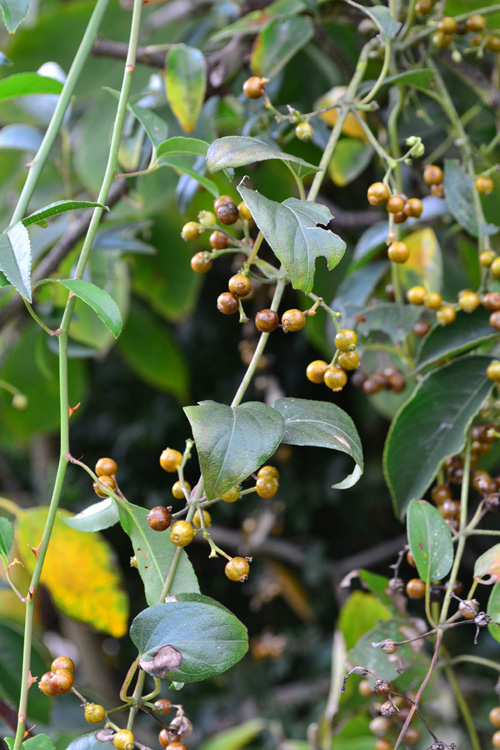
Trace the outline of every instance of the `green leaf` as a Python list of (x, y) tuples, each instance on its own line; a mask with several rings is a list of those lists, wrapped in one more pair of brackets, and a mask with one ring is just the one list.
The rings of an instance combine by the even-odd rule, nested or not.
[(258, 76), (274, 77), (298, 51), (312, 39), (314, 32), (314, 27), (310, 18), (303, 16), (291, 16), (289, 17), (276, 19), (260, 32), (256, 40), (250, 60), (250, 67), (254, 74)]
[(327, 208), (316, 203), (290, 198), (280, 203), (268, 199), (257, 192), (240, 186), (238, 190), (251, 212), (254, 220), (266, 240), (292, 280), (293, 287), (307, 293), (311, 291), (313, 286), (316, 260), (321, 256), (326, 258), (329, 270), (332, 270), (342, 259), (346, 245), (342, 239), (325, 227), (333, 217)]
[(368, 8), (360, 5), (350, 0), (350, 4), (356, 7), (373, 20), (376, 25), (380, 30), (380, 35), (383, 41), (387, 44), (395, 37), (402, 25), (402, 24), (394, 19), (388, 7), (384, 6), (377, 6)]
[(106, 206), (98, 203), (87, 201), (74, 201), (69, 200), (65, 201), (59, 201), (48, 205), (40, 209), (21, 220), (25, 228), (32, 224), (43, 224), (47, 218), (58, 215), (65, 212), (78, 209), (84, 209), (100, 207), (108, 210)]
[(197, 171), (181, 157), (169, 156), (162, 156), (155, 164), (155, 168), (166, 166), (172, 167), (175, 171), (185, 173), (194, 179), (211, 194), (215, 197), (219, 197), (219, 188), (208, 178), (201, 174)]
[(392, 617), (392, 612), (372, 594), (363, 592), (358, 590), (351, 594), (342, 608), (339, 615), (339, 627), (343, 635), (347, 649), (353, 648), (361, 637), (378, 625), (379, 622), (387, 620)]
[(302, 175), (310, 172), (319, 171), (319, 168), (295, 156), (280, 151), (260, 139), (244, 136), (227, 136), (216, 140), (210, 145), (206, 154), (208, 170), (213, 173), (230, 167), (235, 168), (262, 161), (277, 159), (296, 164), (303, 168)]
[(138, 304), (133, 304), (122, 335), (119, 340), (118, 349), (133, 372), (145, 382), (162, 391), (173, 393), (180, 401), (186, 401), (188, 397), (189, 385), (189, 372), (184, 357), (168, 327), (146, 308)]
[(500, 580), (500, 543), (492, 547), (478, 558), (475, 563), (474, 570), (474, 579), (480, 583), (486, 585), (498, 584)]
[(207, 739), (198, 746), (198, 750), (240, 750), (248, 745), (266, 728), (267, 724), (263, 719), (256, 718), (247, 721), (235, 727), (221, 731)]
[[(163, 533), (152, 530), (147, 520), (148, 510), (123, 501), (118, 508), (121, 526), (130, 539), (133, 547), (139, 573), (144, 583), (146, 600), (150, 606), (159, 603), (165, 579), (169, 571), (171, 563), (177, 547), (171, 543), (169, 537)], [(198, 581), (186, 552), (182, 549), (179, 561), (169, 593), (173, 595), (185, 592), (199, 593)]]
[[(23, 749), (27, 747), (27, 750), (54, 750), (54, 744), (48, 735), (44, 734), (37, 734), (23, 742)], [(10, 750), (14, 747), (14, 739), (9, 737), (4, 737), (5, 740)]]
[(259, 402), (248, 402), (236, 407), (232, 407), (209, 401), (196, 406), (188, 406), (184, 410), (190, 422), (201, 468), (205, 494), (209, 500), (219, 497), (254, 472), (274, 453), (282, 439), (284, 426), (283, 417), (274, 409)]
[(374, 152), (371, 146), (367, 145), (361, 140), (357, 138), (346, 138), (341, 138), (338, 143), (328, 168), (331, 179), (337, 185), (342, 187), (350, 183), (358, 177), (366, 168), (372, 159)]
[(489, 598), (486, 613), (492, 618), (493, 622), (488, 625), (488, 629), (493, 638), (500, 643), (500, 583), (496, 583), (491, 590)]
[(284, 398), (276, 400), (273, 407), (283, 416), (285, 423), (285, 429), (282, 441), (292, 445), (303, 445), (328, 448), (345, 453), (353, 458), (356, 463), (355, 471), (342, 482), (334, 485), (334, 488), (343, 489), (353, 486), (357, 482), (363, 471), (363, 455), (359, 436), (352, 420), (344, 411), (332, 403), (295, 398)]
[[(152, 144), (154, 154), (160, 144), (166, 140), (168, 135), (168, 124), (152, 110), (129, 102), (127, 102), (127, 109), (132, 113), (142, 126), (146, 132)], [(117, 99), (120, 97), (120, 92), (114, 89), (107, 87), (102, 88)]]
[(212, 35), (210, 39), (211, 42), (217, 42), (226, 38), (231, 38), (237, 34), (254, 34), (267, 26), (272, 19), (299, 13), (307, 7), (303, 0), (277, 0), (270, 4), (263, 10), (258, 10), (248, 13), (242, 18)]
[(449, 456), (459, 454), (465, 445), (465, 432), (493, 385), (486, 375), (486, 368), (492, 359), (478, 356), (462, 358), (432, 372), (421, 381), (410, 399), (397, 414), (391, 426), (384, 449), (384, 471), (393, 500), (395, 511), (398, 515), (403, 516), (410, 501), (422, 497), (430, 485), (442, 461)]
[(74, 516), (61, 515), (61, 519), (69, 526), (77, 530), (84, 532), (96, 532), (110, 527), (118, 523), (119, 519), (118, 508), (115, 499), (108, 497), (101, 501), (93, 504)]
[(400, 613), (394, 603), (393, 597), (388, 594), (389, 578), (372, 572), (367, 570), (362, 569), (358, 571), (359, 578), (365, 588), (368, 588), (371, 593), (388, 609), (393, 613), (391, 614), (398, 616)]
[(14, 528), (11, 522), (6, 517), (0, 517), (0, 554), (6, 561), (8, 559), (14, 538)]
[(5, 233), (0, 234), (0, 270), (19, 293), (24, 298), (31, 303), (31, 246), (28, 232), (21, 222), (18, 222)]
[(96, 734), (101, 734), (104, 730), (98, 730), (98, 732), (94, 732), (90, 734), (83, 735), (74, 740), (67, 746), (66, 750), (113, 750), (114, 746), (112, 740), (112, 734), (109, 741), (104, 741), (96, 738)]
[(414, 558), (419, 576), (429, 586), (432, 581), (438, 581), (444, 578), (451, 569), (453, 562), (453, 546), (450, 530), (437, 508), (423, 500), (412, 500), (408, 506), (407, 521), (407, 529), (409, 545)]
[[(0, 622), (0, 697), (14, 705), (18, 703), (21, 687), (21, 670), (24, 638), (22, 629), (5, 622)], [(50, 709), (49, 702), (37, 688), (28, 692), (28, 716), (32, 720), (45, 724), (49, 721)], [(47, 655), (43, 648), (36, 643), (31, 646), (31, 666), (32, 674), (40, 676), (46, 671)]]
[(333, 309), (341, 311), (345, 309), (347, 315), (349, 313), (349, 307), (354, 307), (359, 308), (367, 302), (381, 278), (389, 268), (389, 261), (385, 260), (377, 260), (354, 271), (344, 278), (339, 286), (335, 297), (331, 305)]
[(489, 324), (490, 313), (481, 306), (472, 313), (466, 313), (458, 309), (456, 319), (451, 325), (445, 326), (436, 325), (423, 340), (418, 353), (417, 364), (417, 370), (420, 370), (426, 366), (442, 359), (447, 359), (466, 352), (477, 347), (486, 342), (498, 337), (498, 333)]
[[(450, 212), (457, 222), (470, 234), (475, 237), (479, 237), (479, 229), (476, 215), (474, 209), (473, 188), (472, 181), (458, 161), (453, 159), (447, 159), (444, 165), (444, 186), (447, 206)], [(487, 234), (495, 234), (499, 229), (493, 225), (485, 224), (481, 226), (481, 232)]]
[(166, 85), (167, 99), (174, 114), (184, 131), (188, 133), (194, 130), (204, 99), (206, 87), (206, 66), (204, 57), (201, 51), (195, 48), (180, 44), (169, 51), (167, 58)]
[(197, 682), (225, 671), (239, 661), (248, 650), (248, 636), (245, 626), (226, 609), (214, 604), (178, 601), (161, 604), (142, 611), (134, 620), (130, 630), (130, 635), (140, 654), (142, 668), (150, 673), (179, 682)]
[[(403, 83), (407, 85), (412, 85), (419, 88), (428, 89), (431, 81), (434, 74), (432, 70), (427, 68), (420, 69), (407, 71), (390, 76), (384, 79), (382, 86), (389, 85), (393, 83)], [(373, 87), (375, 81), (364, 81), (358, 89), (358, 95), (363, 95), (369, 92)]]
[(194, 138), (188, 138), (180, 136), (176, 136), (162, 142), (157, 146), (157, 160), (164, 156), (180, 155), (197, 156), (201, 156), (205, 157), (209, 148), (209, 144), (205, 141)]
[(408, 305), (402, 306), (396, 305), (389, 303), (381, 303), (361, 310), (355, 314), (364, 317), (363, 321), (356, 324), (358, 332), (363, 336), (367, 336), (373, 331), (380, 331), (388, 335), (391, 340), (395, 345), (404, 341), (421, 315), (421, 310), (417, 307)]
[[(347, 657), (350, 664), (360, 665), (376, 674), (377, 678), (393, 681), (399, 676), (399, 666), (401, 662), (405, 665), (405, 669), (415, 661), (415, 655), (412, 649), (412, 644), (408, 644), (398, 647), (399, 660), (393, 660), (378, 647), (374, 647), (372, 643), (379, 643), (387, 639), (398, 641), (406, 640), (411, 637), (411, 622), (406, 618), (400, 618), (394, 617), (375, 628), (362, 637), (355, 646), (348, 652)], [(417, 636), (416, 629), (413, 636)]]
[(29, 10), (30, 0), (0, 0), (0, 6), (2, 10), (3, 17), (6, 27), (10, 34), (14, 33), (19, 25), (25, 18)]
[(117, 305), (113, 298), (104, 290), (91, 283), (81, 279), (73, 279), (63, 280), (51, 279), (48, 280), (62, 285), (94, 310), (100, 319), (116, 338), (120, 335), (122, 324), (121, 314)]
[[(36, 73), (19, 73), (0, 80), (0, 101), (5, 101), (28, 95), (47, 94), (60, 94), (63, 87), (61, 83), (53, 78), (39, 75)], [(0, 0), (1, 5), (5, 0)]]

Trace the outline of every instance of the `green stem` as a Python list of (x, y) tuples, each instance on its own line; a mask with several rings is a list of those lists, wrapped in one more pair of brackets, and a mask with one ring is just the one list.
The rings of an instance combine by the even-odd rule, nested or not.
[(134, 702), (130, 708), (127, 725), (127, 729), (132, 730), (136, 714), (140, 708), (142, 695), (146, 674), (147, 673), (140, 669), (138, 676), (134, 692), (132, 697)]
[(473, 750), (481, 750), (481, 745), (475, 728), (473, 719), (466, 701), (451, 666), (449, 664), (444, 667), (444, 671), (449, 682), (452, 688), (463, 719), (468, 731)]
[(31, 163), (28, 175), (10, 222), (12, 226), (24, 217), (38, 180), (62, 125), (65, 114), (71, 100), (75, 87), (84, 65), (92, 49), (105, 12), (110, 0), (97, 0), (94, 10), (81, 43), (67, 77), (39, 150)]
[(451, 666), (459, 663), (464, 662), (474, 663), (500, 672), (500, 663), (485, 658), (472, 655), (462, 655), (453, 658), (449, 660), (448, 665)]
[(332, 649), (331, 664), (330, 688), (324, 715), (324, 723), (322, 743), (323, 750), (331, 750), (332, 745), (333, 723), (336, 714), (338, 710), (343, 682), (346, 647), (344, 639), (341, 633), (338, 630), (334, 631)]
[(35, 321), (48, 335), (52, 336), (57, 335), (58, 332), (51, 329), (43, 322), (35, 312), (30, 304), (23, 297), (23, 301), (29, 314)]
[(385, 81), (389, 67), (390, 60), (391, 54), (391, 48), (389, 44), (385, 44), (384, 57), (382, 68), (379, 75), (377, 80), (370, 92), (361, 100), (360, 104), (365, 105), (372, 101)]

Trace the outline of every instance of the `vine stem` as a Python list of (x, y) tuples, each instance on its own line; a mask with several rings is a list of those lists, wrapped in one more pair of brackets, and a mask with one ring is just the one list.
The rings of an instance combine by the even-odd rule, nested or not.
[(11, 219), (11, 226), (23, 218), (25, 214), (39, 178), (63, 123), (64, 117), (83, 67), (94, 45), (101, 22), (109, 4), (109, 0), (97, 0), (94, 10), (81, 43), (68, 74), (44, 137), (36, 155), (31, 163), (27, 178)]
[[(31, 683), (30, 664), (33, 624), (34, 606), (43, 566), (56, 516), (68, 461), (69, 447), (68, 349), (68, 332), (76, 298), (69, 295), (61, 323), (61, 330), (59, 336), (59, 383), (60, 405), (60, 456), (52, 495), (44, 531), (36, 555), (36, 562), (27, 597), (24, 634), (23, 657), (17, 728), (13, 750), (20, 750), (25, 731), (27, 715), (28, 691)], [(129, 45), (121, 91), (114, 124), (109, 155), (105, 173), (97, 202), (104, 204), (115, 173), (118, 150), (134, 68), (139, 34), (142, 5), (142, 0), (134, 0)], [(94, 212), (76, 268), (76, 278), (82, 276), (103, 209), (96, 208)], [(31, 193), (28, 194), (28, 180), (23, 191), (24, 198), (18, 202), (14, 216), (16, 222), (23, 215)], [(72, 70), (78, 57), (77, 70), (80, 70), (88, 54), (87, 47), (82, 44), (78, 50)], [(97, 34), (97, 21), (94, 13), (88, 26)], [(99, 0), (98, 5), (103, 12), (102, 6), (107, 6), (107, 0)], [(34, 185), (32, 178), (29, 189), (33, 191)], [(54, 127), (52, 123), (52, 137), (55, 138)], [(46, 146), (45, 159), (50, 149)], [(90, 37), (88, 28), (85, 37)]]

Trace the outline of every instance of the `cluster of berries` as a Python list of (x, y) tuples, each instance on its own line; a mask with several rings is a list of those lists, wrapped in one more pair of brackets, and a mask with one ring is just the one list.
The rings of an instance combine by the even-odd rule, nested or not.
[(306, 370), (306, 376), (312, 382), (317, 384), (323, 383), (334, 392), (341, 391), (347, 382), (347, 372), (354, 370), (359, 366), (360, 362), (359, 355), (356, 350), (357, 340), (357, 334), (352, 329), (341, 329), (336, 334), (334, 340), (336, 351), (334, 358), (330, 364), (322, 360), (316, 360), (310, 363)]
[[(374, 750), (392, 750), (394, 743), (387, 735), (395, 732), (399, 734), (401, 728), (408, 718), (411, 706), (416, 698), (415, 694), (410, 692), (404, 695), (396, 693), (387, 680), (377, 678), (372, 686), (369, 680), (363, 679), (358, 686), (359, 693), (366, 698), (375, 698), (370, 708), (375, 715), (370, 722), (369, 727), (370, 731), (378, 738), (374, 746)], [(403, 739), (404, 746), (411, 746), (417, 744), (421, 738), (421, 733), (419, 729), (409, 726)], [(396, 649), (393, 642), (388, 641), (383, 649), (387, 653), (394, 653)], [(413, 713), (410, 724), (417, 718), (417, 714)]]
[(382, 390), (386, 390), (395, 393), (401, 393), (405, 388), (406, 383), (403, 373), (392, 365), (387, 367), (382, 371), (375, 372), (368, 376), (360, 370), (353, 375), (352, 379), (352, 383), (355, 387), (362, 388), (365, 394), (370, 395), (374, 395)]
[[(432, 43), (439, 49), (446, 49), (452, 44), (455, 36), (462, 37), (466, 37), (465, 42), (473, 47), (484, 49), (485, 48), (492, 52), (496, 53), (500, 52), (500, 37), (495, 34), (490, 34), (486, 33), (486, 20), (483, 15), (475, 13), (470, 16), (463, 22), (457, 22), (455, 18), (448, 16), (443, 16), (438, 23), (436, 32), (432, 35)], [(421, 15), (427, 15), (432, 11), (433, 7), (432, 0), (418, 0), (416, 7), (416, 11)]]

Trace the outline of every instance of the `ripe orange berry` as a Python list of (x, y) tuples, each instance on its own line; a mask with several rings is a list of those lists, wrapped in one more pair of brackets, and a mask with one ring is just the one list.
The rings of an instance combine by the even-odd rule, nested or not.
[(348, 351), (357, 345), (358, 340), (356, 332), (351, 329), (340, 329), (336, 334), (334, 340), (335, 347), (340, 351), (344, 352)]
[(208, 272), (212, 267), (212, 259), (210, 255), (207, 251), (202, 251), (195, 254), (191, 259), (190, 263), (192, 270), (196, 273), (200, 274), (204, 274)]
[[(106, 475), (101, 475), (103, 476), (99, 476), (99, 481), (101, 485), (103, 485), (113, 491), (116, 489), (116, 483), (114, 477)], [(108, 497), (107, 493), (95, 482), (93, 485), (94, 492), (100, 497), (104, 498)]]
[(114, 476), (117, 472), (117, 464), (113, 459), (109, 458), (100, 458), (97, 462), (95, 466), (95, 472), (99, 477), (105, 475), (110, 476)]
[(436, 309), (436, 310), (440, 308), (442, 304), (442, 298), (440, 294), (436, 292), (428, 292), (424, 299), (424, 305), (429, 309)]
[(335, 392), (340, 392), (347, 382), (347, 375), (344, 369), (336, 366), (331, 366), (326, 369), (324, 376), (323, 381), (328, 388)]
[(355, 369), (359, 366), (360, 362), (359, 354), (355, 351), (349, 351), (345, 352), (341, 352), (338, 357), (337, 362), (338, 366), (344, 370), (350, 371)]
[(410, 198), (405, 204), (403, 210), (404, 214), (409, 217), (418, 218), (422, 215), (423, 209), (423, 204), (421, 200), (417, 198)]
[(221, 498), (224, 502), (231, 503), (236, 502), (241, 496), (241, 492), (239, 486), (234, 487), (227, 492), (222, 495)]
[(51, 666), (51, 670), (61, 669), (65, 669), (69, 671), (74, 674), (75, 665), (73, 661), (70, 657), (66, 656), (57, 656), (52, 662)]
[(295, 332), (302, 329), (304, 326), (306, 321), (306, 317), (304, 313), (300, 310), (296, 309), (291, 309), (283, 313), (281, 320), (282, 325), (285, 332)]
[(252, 76), (245, 81), (243, 85), (243, 92), (248, 98), (253, 99), (260, 98), (264, 94), (265, 88), (265, 84), (268, 82), (267, 79), (256, 76)]
[(229, 244), (229, 239), (227, 235), (220, 231), (216, 230), (209, 236), (209, 242), (212, 248), (216, 250), (221, 250), (227, 248)]
[(172, 707), (172, 704), (170, 700), (163, 698), (157, 699), (154, 704), (155, 712), (161, 715), (165, 715), (169, 713)]
[(369, 188), (367, 193), (367, 197), (370, 204), (378, 206), (386, 203), (390, 196), (390, 191), (387, 185), (381, 182), (371, 184)]
[(406, 586), (406, 592), (409, 598), (417, 600), (423, 598), (425, 595), (426, 585), (423, 580), (418, 578), (414, 578), (409, 581)]
[(160, 457), (160, 464), (163, 469), (168, 472), (171, 473), (175, 472), (182, 462), (182, 454), (178, 451), (174, 449), (166, 448), (162, 453)]
[(402, 242), (398, 241), (391, 243), (387, 251), (387, 255), (392, 262), (403, 264), (408, 260), (410, 253), (408, 248), (406, 244)]
[(424, 168), (423, 178), (427, 185), (439, 185), (443, 183), (444, 174), (441, 168), (435, 165), (429, 165)]
[(454, 322), (456, 318), (456, 312), (455, 308), (450, 305), (445, 305), (440, 308), (436, 313), (436, 317), (438, 321), (441, 326), (445, 326), (450, 324)]
[(163, 506), (156, 506), (150, 510), (147, 516), (147, 520), (149, 525), (152, 530), (161, 532), (167, 529), (171, 523), (171, 509)]
[(231, 581), (238, 582), (243, 582), (247, 580), (249, 572), (249, 563), (245, 558), (239, 557), (234, 557), (225, 565), (225, 574)]
[(263, 478), (270, 477), (275, 479), (279, 482), (280, 474), (277, 468), (269, 465), (265, 465), (258, 470), (257, 474), (257, 478)]
[(306, 371), (306, 377), (312, 382), (318, 384), (323, 382), (323, 377), (329, 365), (325, 361), (319, 360), (315, 360), (308, 365)]
[(186, 241), (194, 240), (198, 238), (202, 234), (203, 230), (202, 225), (197, 222), (191, 221), (184, 225), (181, 233), (181, 237)]
[(113, 744), (117, 750), (132, 750), (134, 746), (134, 736), (132, 732), (128, 730), (124, 729), (118, 731), (113, 738)]
[[(197, 510), (194, 516), (192, 521), (193, 525), (197, 528), (201, 528), (201, 523), (200, 512), (201, 511)], [(211, 524), (211, 517), (208, 511), (203, 510), (203, 516), (205, 528), (208, 528)]]
[(489, 176), (480, 176), (476, 178), (475, 183), (476, 190), (481, 194), (485, 195), (489, 195), (493, 191), (494, 187), (494, 183), (493, 179)]
[(220, 294), (217, 300), (217, 309), (222, 313), (226, 315), (230, 315), (236, 313), (239, 308), (238, 299), (233, 293), (229, 292), (225, 292)]
[(424, 299), (427, 293), (426, 289), (422, 286), (414, 286), (407, 291), (406, 296), (409, 303), (416, 306), (424, 305)]
[(228, 288), (231, 293), (238, 297), (245, 297), (251, 292), (252, 288), (252, 284), (250, 279), (246, 276), (242, 274), (236, 274), (230, 278), (228, 284)]
[(386, 203), (386, 208), (389, 213), (396, 214), (402, 212), (405, 205), (405, 201), (403, 197), (399, 195), (391, 195), (388, 199)]
[[(173, 496), (177, 499), (182, 499), (185, 497), (182, 485), (180, 481), (176, 481), (172, 487), (172, 492)], [(184, 485), (188, 493), (191, 489), (191, 485), (188, 482), (184, 481)]]
[(256, 492), (261, 498), (268, 499), (274, 496), (277, 492), (279, 487), (279, 483), (277, 479), (271, 476), (262, 476), (257, 478), (256, 485)]

